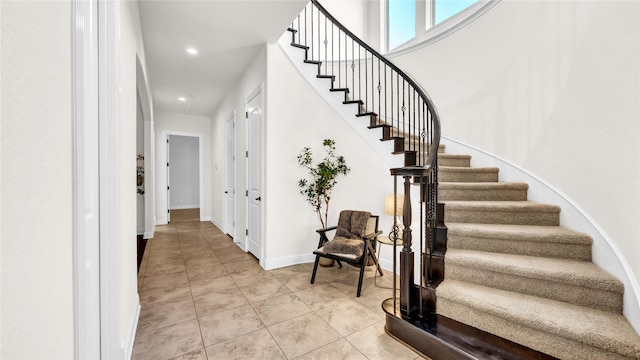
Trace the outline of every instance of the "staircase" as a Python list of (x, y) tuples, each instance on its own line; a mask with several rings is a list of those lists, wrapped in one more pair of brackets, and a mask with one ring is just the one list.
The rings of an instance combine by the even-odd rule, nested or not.
[[(471, 155), (448, 154), (440, 144), (439, 121), (432, 103), (413, 81), (339, 24), (316, 0), (312, 0), (288, 30), (292, 36), (291, 46), (305, 52), (305, 63), (318, 68), (316, 77), (328, 80), (328, 91), (343, 93), (343, 105), (357, 104), (356, 117), (368, 119), (367, 128), (380, 133), (380, 140), (393, 142), (393, 153), (403, 157), (403, 167), (391, 169), (396, 190), (399, 178), (403, 180), (405, 198), (403, 224), (404, 246), (400, 254), (400, 299), (392, 298), (382, 304), (388, 318), (385, 329), (391, 336), (433, 359), (640, 359), (640, 338), (622, 315), (623, 284), (591, 262), (591, 240), (588, 235), (559, 226), (560, 207), (527, 201), (528, 184), (499, 182), (499, 168), (471, 167)], [(411, 189), (419, 186), (421, 203), (419, 229), (411, 229)], [(422, 250), (419, 259), (423, 273), (413, 279), (413, 242), (414, 237)]]
[(622, 315), (622, 299), (624, 288), (621, 282), (591, 263), (591, 238), (587, 235), (559, 226), (560, 207), (527, 201), (527, 184), (498, 182), (498, 168), (470, 168), (470, 156), (460, 156), (464, 161), (448, 161), (441, 155), (439, 199), (446, 204), (445, 222), (448, 228), (448, 242), (446, 278), (437, 289), (439, 314), (561, 359), (640, 359), (640, 338)]

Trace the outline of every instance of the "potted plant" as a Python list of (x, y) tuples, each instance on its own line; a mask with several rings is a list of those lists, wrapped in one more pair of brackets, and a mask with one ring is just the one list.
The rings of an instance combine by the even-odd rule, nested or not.
[[(300, 179), (298, 183), (299, 190), (317, 214), (322, 228), (326, 228), (332, 191), (337, 183), (337, 178), (341, 175), (345, 175), (349, 173), (350, 169), (347, 165), (343, 156), (339, 156), (335, 154), (335, 141), (331, 139), (326, 139), (322, 141), (326, 152), (326, 155), (322, 161), (314, 165), (313, 162), (313, 155), (309, 147), (304, 148), (297, 158), (299, 165), (308, 171), (309, 178)], [(328, 263), (320, 265), (327, 266), (332, 266), (333, 260)]]

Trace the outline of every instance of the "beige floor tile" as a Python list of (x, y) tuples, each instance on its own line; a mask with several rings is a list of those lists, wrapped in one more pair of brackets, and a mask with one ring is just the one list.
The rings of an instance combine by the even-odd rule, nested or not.
[(300, 272), (299, 274), (292, 276), (280, 279), (290, 290), (294, 292), (314, 286), (317, 286), (325, 283), (326, 282), (318, 279), (312, 285), (310, 282), (311, 277), (311, 273), (305, 274)]
[(153, 306), (143, 306), (140, 312), (138, 323), (138, 331), (146, 331), (163, 327), (196, 318), (195, 307), (192, 298), (185, 298), (185, 299)]
[(178, 272), (169, 274), (149, 276), (145, 277), (143, 286), (142, 291), (160, 288), (167, 288), (169, 287), (174, 288), (182, 286), (188, 285), (189, 283), (186, 272)]
[(190, 287), (187, 285), (174, 288), (163, 288), (153, 289), (145, 291), (140, 292), (139, 296), (140, 298), (140, 303), (144, 306), (149, 306), (157, 304), (175, 301), (187, 298), (191, 298), (191, 294)]
[(148, 359), (152, 360), (169, 359), (199, 349), (203, 347), (200, 331), (197, 320), (193, 319), (158, 329), (145, 332), (141, 332), (137, 334), (134, 344), (132, 359), (137, 360), (144, 360)]
[(343, 301), (335, 302), (320, 306), (315, 312), (342, 336), (346, 336), (379, 322), (384, 319), (383, 314), (374, 312), (354, 300)]
[(198, 267), (194, 269), (186, 271), (190, 281), (194, 281), (205, 280), (211, 279), (226, 275), (229, 275), (224, 266), (215, 264), (208, 267)]
[(403, 345), (386, 334), (384, 330), (384, 320), (377, 323), (346, 337), (347, 340), (370, 360), (378, 360), (395, 359), (400, 360), (409, 359), (413, 360), (419, 355)]
[(248, 259), (250, 260), (239, 261), (231, 263), (223, 264), (229, 273), (235, 273), (247, 271), (251, 270), (260, 271), (265, 271), (260, 266), (257, 260), (253, 259)]
[(173, 253), (167, 254), (155, 255), (151, 252), (150, 255), (148, 259), (147, 258), (148, 264), (149, 265), (158, 265), (167, 263), (178, 262), (182, 262), (183, 258), (181, 253)]
[(231, 276), (238, 285), (239, 287), (243, 287), (262, 283), (274, 279), (272, 275), (261, 268), (253, 268), (246, 271), (240, 272), (230, 272)]
[(175, 273), (187, 271), (183, 261), (178, 262), (174, 262), (170, 263), (153, 265), (153, 266), (147, 264), (147, 266), (145, 269), (145, 276), (165, 275)]
[(295, 360), (323, 360), (327, 359), (338, 360), (367, 360), (367, 358), (348, 342), (344, 339), (341, 339), (296, 358)]
[(204, 316), (212, 314), (216, 312), (232, 309), (249, 304), (239, 288), (233, 288), (235, 289), (222, 290), (211, 292), (201, 296), (194, 297), (194, 300), (198, 316)]
[(206, 352), (209, 360), (245, 360), (249, 359), (272, 360), (285, 360), (287, 359), (267, 330), (263, 329), (247, 334), (206, 348)]
[(313, 263), (307, 263), (303, 264), (299, 264), (285, 267), (271, 270), (267, 271), (277, 278), (287, 278), (295, 275), (304, 274), (308, 274), (310, 277), (313, 267)]
[(206, 353), (203, 347), (202, 349), (196, 350), (176, 357), (171, 359), (172, 360), (207, 360)]
[(190, 259), (185, 259), (185, 265), (188, 271), (192, 271), (197, 270), (201, 268), (222, 267), (222, 264), (219, 259), (215, 256), (211, 256), (207, 257)]
[(268, 326), (279, 323), (310, 312), (313, 311), (296, 296), (293, 294), (284, 295), (278, 296), (254, 303), (252, 304), (256, 312), (260, 317), (265, 325)]
[(340, 335), (324, 321), (314, 313), (308, 313), (308, 314), (300, 316), (284, 322), (268, 327), (270, 333), (288, 358), (294, 358), (324, 346), (340, 338)]
[(206, 316), (200, 317), (199, 320), (201, 331), (204, 341), (205, 346), (213, 345), (236, 337), (242, 335), (253, 332), (264, 327), (262, 322), (251, 306), (247, 305), (233, 309), (219, 312)]
[(194, 297), (222, 290), (237, 288), (236, 284), (232, 278), (227, 275), (201, 280), (195, 280), (190, 282), (191, 290), (192, 294)]
[(295, 293), (303, 302), (315, 310), (322, 306), (351, 300), (351, 298), (330, 284), (320, 284), (312, 287), (297, 291)]
[[(394, 297), (391, 289), (382, 288), (376, 287), (378, 288), (370, 288), (362, 292), (361, 296), (353, 298), (356, 301), (364, 305), (372, 310), (379, 311), (381, 315), (383, 313), (380, 311), (382, 302), (387, 299)], [(399, 291), (398, 294), (399, 297)]]
[(392, 290), (380, 286), (390, 287), (393, 279), (389, 271), (377, 280), (378, 286), (373, 285), (374, 267), (367, 268), (361, 297), (355, 297), (359, 269), (348, 265), (317, 269), (316, 284), (310, 284), (313, 262), (265, 271), (254, 257), (240, 249), (231, 238), (208, 222), (191, 221), (156, 227), (155, 238), (148, 242), (138, 276), (140, 300), (142, 305), (132, 359), (163, 359), (186, 360), (226, 359), (384, 359), (415, 359), (421, 357), (384, 333), (384, 316), (380, 306), (383, 300), (392, 296)]
[(241, 287), (241, 290), (247, 299), (251, 303), (255, 303), (264, 300), (272, 298), (278, 296), (285, 295), (291, 293), (290, 290), (277, 279), (273, 278), (270, 278), (255, 284), (243, 287)]

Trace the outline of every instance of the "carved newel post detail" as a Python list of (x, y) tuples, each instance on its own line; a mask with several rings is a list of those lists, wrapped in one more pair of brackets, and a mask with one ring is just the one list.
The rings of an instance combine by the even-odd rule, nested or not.
[(414, 254), (412, 250), (412, 235), (411, 224), (412, 220), (411, 197), (411, 188), (410, 176), (403, 176), (404, 180), (404, 193), (403, 216), (403, 248), (400, 254), (400, 310), (403, 315), (409, 314), (413, 305), (411, 302), (411, 293), (414, 281)]

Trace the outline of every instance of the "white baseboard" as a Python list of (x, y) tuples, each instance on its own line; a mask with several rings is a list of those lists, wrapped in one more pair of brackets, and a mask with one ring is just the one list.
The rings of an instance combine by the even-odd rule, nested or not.
[(222, 231), (224, 232), (225, 230), (223, 226), (220, 222), (215, 219), (211, 218), (209, 218), (209, 221), (212, 223)]
[(166, 217), (156, 218), (156, 225), (164, 225), (168, 224), (167, 217), (165, 216)]
[(135, 312), (132, 321), (131, 326), (129, 329), (129, 334), (126, 338), (128, 342), (123, 344), (124, 359), (131, 359), (135, 339), (136, 331), (140, 314), (141, 307), (139, 298), (136, 294), (135, 308)]
[(264, 269), (269, 270), (289, 266), (303, 263), (307, 263), (315, 261), (315, 255), (311, 254), (305, 254), (303, 255), (295, 255), (272, 259), (266, 259), (264, 263)]
[(144, 229), (137, 229), (137, 235), (143, 235), (144, 233)]
[(170, 210), (175, 210), (192, 209), (197, 209), (200, 207), (199, 204), (194, 204), (196, 205), (186, 205), (172, 206), (171, 205)]
[(155, 231), (153, 229), (152, 231), (146, 232), (143, 233), (143, 239), (150, 239), (154, 237), (154, 235)]

